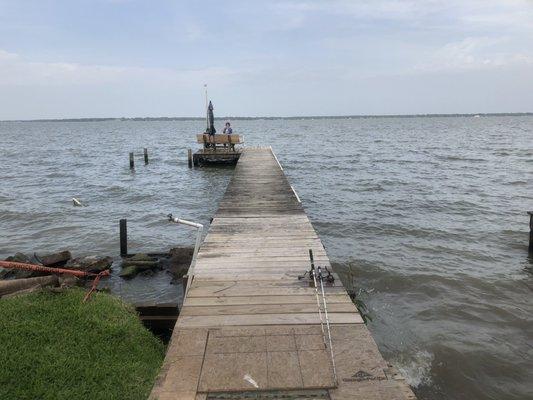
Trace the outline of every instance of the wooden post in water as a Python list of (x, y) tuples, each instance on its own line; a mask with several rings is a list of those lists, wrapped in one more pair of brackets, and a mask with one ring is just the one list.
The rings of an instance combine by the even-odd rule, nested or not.
[(530, 230), (529, 239), (529, 253), (533, 254), (533, 211), (528, 211), (528, 214), (530, 218), (529, 225)]
[(135, 153), (131, 152), (129, 154), (129, 161), (130, 169), (133, 170), (134, 168), (134, 154)]
[(193, 167), (193, 163), (192, 150), (190, 149), (188, 149), (188, 164), (189, 168), (192, 168)]
[(127, 233), (127, 219), (120, 219), (119, 225), (120, 229), (120, 253), (121, 257), (126, 257), (128, 254)]
[(146, 166), (149, 162), (148, 157), (148, 152), (147, 148), (144, 148), (144, 161)]

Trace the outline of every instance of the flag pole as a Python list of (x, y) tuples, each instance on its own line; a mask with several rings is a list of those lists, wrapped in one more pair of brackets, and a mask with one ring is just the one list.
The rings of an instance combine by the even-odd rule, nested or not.
[(210, 131), (209, 130), (209, 126), (208, 107), (208, 97), (207, 84), (204, 84), (205, 92), (205, 99), (206, 109), (205, 107), (206, 113), (206, 132)]

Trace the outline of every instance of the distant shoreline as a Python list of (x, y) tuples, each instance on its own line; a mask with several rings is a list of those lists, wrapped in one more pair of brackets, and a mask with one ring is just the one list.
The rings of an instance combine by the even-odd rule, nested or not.
[[(420, 118), (443, 117), (490, 117), (513, 116), (533, 116), (533, 112), (524, 112), (520, 113), (477, 113), (455, 114), (395, 114), (373, 115), (348, 115), (326, 116), (277, 116), (279, 117), (265, 116), (249, 117), (235, 116), (215, 117), (215, 120), (279, 120), (326, 119), (353, 119), (376, 118)], [(0, 122), (94, 122), (117, 121), (187, 121), (204, 120), (206, 117), (131, 117), (127, 118), (123, 117), (110, 117), (106, 118), (76, 118), (54, 119), (3, 120), (0, 120)]]

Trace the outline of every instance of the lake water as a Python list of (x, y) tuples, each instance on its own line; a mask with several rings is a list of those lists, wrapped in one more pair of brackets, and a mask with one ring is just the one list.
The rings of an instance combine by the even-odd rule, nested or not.
[[(533, 117), (433, 117), (429, 118), (381, 118), (274, 120), (238, 120), (233, 123), (235, 132), (245, 135), (246, 145), (272, 145), (338, 271), (349, 281), (351, 274), (373, 321), (368, 324), (384, 356), (402, 370), (421, 399), (533, 399), (533, 259), (528, 258), (528, 209), (533, 209)], [(193, 245), (195, 231), (165, 221), (168, 213), (208, 225), (232, 173), (232, 168), (187, 169), (186, 150), (196, 147), (193, 136), (203, 128), (202, 121), (109, 121), (105, 122), (0, 122), (0, 258), (4, 258), (18, 251), (43, 253), (68, 248), (76, 255), (93, 254), (119, 256), (118, 219), (129, 218), (130, 252), (165, 250), (175, 245)], [(140, 278), (126, 283), (115, 276), (111, 282), (114, 291), (130, 301), (149, 300), (170, 301), (178, 297), (179, 286), (170, 285), (164, 271), (153, 278)], [(137, 168), (133, 174), (128, 168), (128, 152), (137, 152)], [(150, 164), (146, 167), (142, 161), (142, 147), (149, 148)], [(87, 207), (73, 207), (71, 197), (79, 198)]]

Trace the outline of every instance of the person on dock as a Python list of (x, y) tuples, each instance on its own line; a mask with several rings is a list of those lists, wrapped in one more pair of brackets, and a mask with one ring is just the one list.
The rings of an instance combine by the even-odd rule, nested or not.
[[(231, 135), (233, 132), (231, 125), (229, 121), (227, 121), (223, 130), (223, 134)], [(229, 142), (228, 144), (231, 148), (231, 142), (232, 141), (228, 140)], [(224, 144), (224, 148), (226, 148), (226, 144)]]
[(230, 122), (226, 122), (225, 125), (225, 127), (223, 131), (224, 134), (232, 134), (233, 132), (233, 130), (232, 130)]

